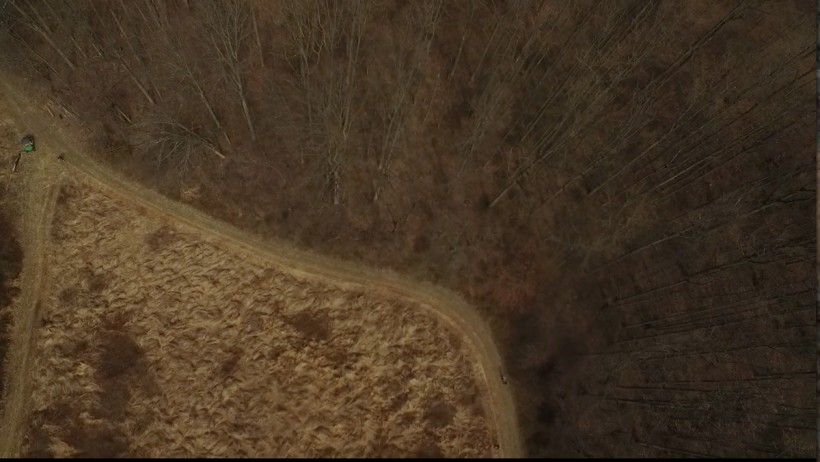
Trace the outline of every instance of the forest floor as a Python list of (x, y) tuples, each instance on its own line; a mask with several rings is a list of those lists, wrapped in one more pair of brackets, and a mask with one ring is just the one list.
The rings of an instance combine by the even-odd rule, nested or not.
[[(3, 80), (4, 106), (17, 124), (38, 137), (38, 150), (21, 163), (22, 230), (25, 259), (11, 337), (0, 449), (3, 455), (33, 454), (79, 455), (93, 451), (195, 455), (279, 454), (300, 455), (404, 455), (520, 456), (521, 452), (515, 408), (509, 387), (501, 382), (502, 363), (489, 329), (475, 310), (452, 292), (384, 271), (370, 269), (294, 249), (281, 242), (259, 239), (129, 181), (91, 159), (70, 125), (70, 116), (17, 91), (9, 78)], [(225, 438), (216, 438), (205, 430), (215, 420), (225, 423)], [(353, 439), (343, 420), (360, 429)], [(278, 422), (283, 432), (260, 432), (258, 428), (275, 429)], [(93, 438), (110, 442), (102, 449)]]

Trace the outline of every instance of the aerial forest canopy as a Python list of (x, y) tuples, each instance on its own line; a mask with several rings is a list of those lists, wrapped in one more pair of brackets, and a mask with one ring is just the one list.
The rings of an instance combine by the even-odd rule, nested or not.
[(285, 239), (307, 248), (399, 272), (451, 288), (477, 306), (493, 326), (515, 393), (522, 432), (530, 456), (811, 456), (816, 454), (815, 14), (813, 1), (443, 1), (9, 0), (0, 4), (0, 59), (6, 70), (26, 77), (86, 127), (98, 158), (153, 188), (257, 234)]

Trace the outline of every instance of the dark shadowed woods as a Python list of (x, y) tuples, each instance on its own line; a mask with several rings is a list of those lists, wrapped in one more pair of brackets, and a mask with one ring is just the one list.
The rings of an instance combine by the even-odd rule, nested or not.
[(17, 239), (17, 234), (11, 222), (0, 209), (0, 392), (4, 391), (5, 377), (5, 360), (10, 341), (10, 332), (12, 324), (12, 312), (10, 304), (19, 291), (13, 282), (21, 272), (22, 262), (22, 250)]

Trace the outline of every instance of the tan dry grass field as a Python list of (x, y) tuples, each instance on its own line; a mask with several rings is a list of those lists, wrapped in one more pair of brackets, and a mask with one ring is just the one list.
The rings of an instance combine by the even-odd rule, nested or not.
[(37, 333), (32, 391), (32, 416), (23, 454), (65, 456), (411, 456), (416, 455), (493, 456), (495, 435), (483, 408), (478, 366), (460, 338), (430, 313), (408, 302), (289, 274), (268, 263), (227, 249), (214, 239), (200, 236), (194, 230), (163, 221), (75, 180), (66, 180), (59, 194), (51, 233), (52, 241), (46, 267), (51, 282), (43, 300), (43, 324)]

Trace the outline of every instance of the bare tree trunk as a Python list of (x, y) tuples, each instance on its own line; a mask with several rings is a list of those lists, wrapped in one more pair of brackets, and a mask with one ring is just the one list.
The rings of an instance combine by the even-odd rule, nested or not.
[(144, 21), (152, 26), (154, 34), (160, 38), (172, 57), (169, 62), (176, 71), (180, 73), (199, 98), (205, 108), (217, 131), (224, 139), (227, 146), (231, 147), (231, 139), (220, 120), (213, 105), (208, 97), (187, 56), (180, 48), (178, 38), (172, 35), (173, 28), (169, 22), (167, 12), (161, 11), (159, 5), (152, 4), (150, 0), (146, 0), (144, 4), (146, 7), (147, 15), (141, 8), (137, 8)]
[[(571, 101), (577, 101), (561, 120), (552, 130), (539, 136), (532, 150), (535, 156), (515, 169), (507, 183), (489, 204), (490, 208), (496, 206), (505, 195), (536, 165), (542, 162), (560, 150), (571, 140), (585, 131), (601, 116), (600, 109), (611, 97), (611, 89), (629, 72), (639, 65), (654, 42), (647, 42), (637, 55), (628, 60), (621, 62), (610, 72), (613, 76), (608, 84), (601, 88), (596, 81), (586, 82), (582, 79), (569, 83), (574, 84), (569, 88)], [(687, 61), (691, 58), (693, 52), (709, 41), (719, 29), (736, 17), (743, 9), (739, 4), (722, 18), (706, 33), (695, 41), (688, 50), (684, 53), (659, 76), (644, 88), (645, 93), (661, 86)], [(615, 39), (633, 31), (636, 23), (634, 15), (629, 15), (625, 9), (603, 34), (600, 39), (593, 42), (593, 47), (588, 51), (588, 55), (595, 49), (601, 50)], [(597, 59), (605, 60), (609, 58), (611, 53), (600, 52)], [(571, 114), (582, 114), (577, 120), (571, 120)], [(625, 31), (618, 29), (627, 23)], [(639, 13), (639, 17), (646, 11), (646, 7)]]
[(68, 65), (71, 70), (75, 70), (75, 65), (67, 56), (63, 51), (56, 43), (52, 32), (47, 25), (39, 15), (34, 8), (30, 6), (32, 12), (37, 18), (39, 24), (27, 13), (18, 5), (16, 0), (8, 0), (11, 5), (21, 14), (25, 20), (28, 27), (42, 36), (47, 43), (55, 50), (63, 61)]
[(467, 37), (467, 33), (472, 22), (472, 19), (475, 12), (475, 6), (473, 2), (470, 2), (470, 15), (465, 25), (465, 29), (463, 33), (457, 53), (455, 58), (450, 72), (448, 76), (448, 80), (451, 80), (457, 68), (463, 49)]
[(256, 141), (256, 132), (250, 110), (244, 82), (244, 68), (241, 56), (248, 35), (246, 31), (251, 13), (245, 4), (236, 0), (225, 2), (219, 2), (209, 3), (209, 24), (212, 30), (211, 40), (215, 51), (225, 70), (227, 79), (235, 89), (252, 140)]
[[(421, 76), (420, 68), (424, 59), (429, 55), (430, 48), (435, 36), (442, 3), (438, 0), (429, 2), (417, 3), (413, 11), (413, 16), (410, 20), (413, 27), (419, 27), (413, 42), (410, 62), (399, 61), (397, 65), (398, 71), (396, 86), (393, 90), (392, 96), (386, 117), (387, 123), (377, 166), (378, 176), (374, 183), (373, 203), (377, 201), (384, 184), (390, 182), (391, 164), (393, 155), (406, 128), (406, 119), (415, 106), (417, 93)], [(397, 53), (398, 57), (403, 54)]]
[(256, 43), (260, 61), (261, 68), (265, 68), (264, 54), (261, 42), (261, 40), (258, 28), (256, 11), (252, 7), (251, 11), (251, 15)]
[(55, 68), (50, 64), (46, 58), (45, 58), (28, 44), (28, 43), (17, 35), (10, 32), (11, 37), (18, 41), (22, 45), (34, 56), (44, 64), (52, 73), (56, 74)]

